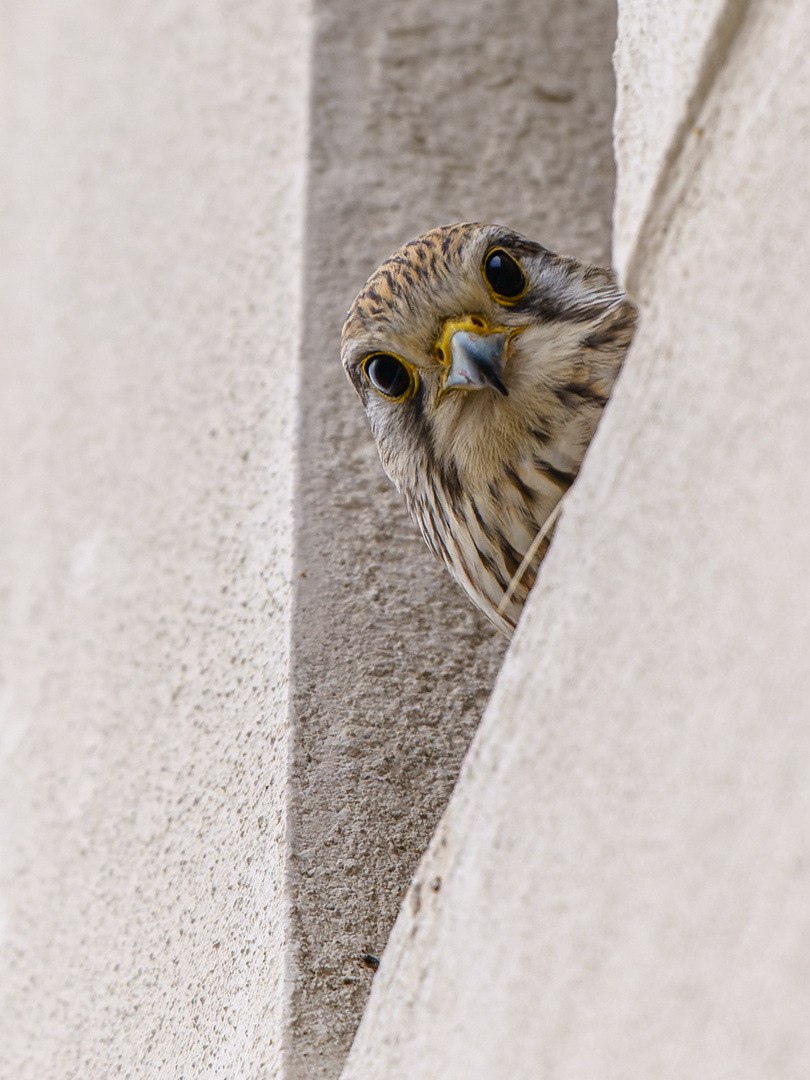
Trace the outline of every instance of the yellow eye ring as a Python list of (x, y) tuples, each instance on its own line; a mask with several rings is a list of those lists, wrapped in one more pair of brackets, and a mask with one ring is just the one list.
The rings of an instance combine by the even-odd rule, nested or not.
[(511, 306), (524, 296), (529, 286), (528, 278), (520, 264), (511, 254), (499, 246), (488, 250), (482, 262), (482, 275), (492, 298), (504, 306)]
[(372, 353), (363, 362), (363, 370), (370, 384), (384, 397), (389, 401), (398, 402), (408, 399), (415, 393), (418, 385), (418, 376), (415, 369), (400, 357), (391, 353)]

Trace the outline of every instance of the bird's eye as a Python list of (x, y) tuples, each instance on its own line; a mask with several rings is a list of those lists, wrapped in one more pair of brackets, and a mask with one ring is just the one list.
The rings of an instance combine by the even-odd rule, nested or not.
[(399, 400), (407, 397), (414, 387), (414, 379), (408, 367), (397, 357), (391, 354), (377, 353), (368, 358), (365, 363), (365, 369), (368, 379), (377, 390), (385, 396), (393, 400)]
[(528, 285), (525, 273), (517, 261), (503, 249), (497, 248), (488, 252), (483, 262), (483, 272), (485, 279), (496, 299), (516, 300), (524, 294)]

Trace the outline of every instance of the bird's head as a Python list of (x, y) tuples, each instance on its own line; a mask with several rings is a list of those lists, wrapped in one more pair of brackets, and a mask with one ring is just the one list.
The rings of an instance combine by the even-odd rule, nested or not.
[[(611, 273), (558, 256), (502, 226), (483, 224), (457, 224), (435, 229), (403, 246), (374, 273), (351, 306), (343, 329), (342, 360), (348, 376), (363, 402), (387, 473), (405, 493), (427, 472), (450, 465), (463, 482), (467, 475), (488, 475), (512, 458), (525, 440), (526, 425), (538, 425), (560, 408), (560, 392), (575, 380), (585, 341), (599, 331), (624, 301)], [(617, 370), (614, 363), (605, 367), (605, 397)], [(625, 327), (624, 349), (633, 326)]]
[(386, 472), (399, 488), (431, 551), (441, 558), (474, 602), (507, 635), (513, 629), (549, 542), (544, 530), (578, 472), (632, 338), (637, 310), (619, 290), (612, 271), (583, 265), (497, 225), (459, 224), (438, 228), (404, 245), (373, 274), (350, 308), (343, 331), (342, 360), (348, 376), (364, 404)]

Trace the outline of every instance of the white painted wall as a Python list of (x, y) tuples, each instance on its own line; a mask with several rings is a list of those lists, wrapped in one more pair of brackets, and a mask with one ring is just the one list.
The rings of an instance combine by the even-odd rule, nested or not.
[(288, 742), (287, 681), (292, 552), (293, 443), (305, 192), (309, 30), (306, 4), (250, 1), (97, 5), (86, 0), (14, 0), (2, 11), (2, 206), (0, 364), (0, 1072), (4, 1080), (163, 1076), (278, 1076), (288, 935), (285, 884)]
[(568, 1078), (805, 1078), (810, 1072), (810, 601), (810, 391), (807, 383), (810, 264), (810, 65), (807, 58), (810, 12), (804, 1), (664, 5), (627, 0), (620, 6), (617, 253), (643, 314), (641, 330), (540, 578), (448, 810), (415, 879), (385, 954), (344, 1080), (441, 1076), (443, 1080)]

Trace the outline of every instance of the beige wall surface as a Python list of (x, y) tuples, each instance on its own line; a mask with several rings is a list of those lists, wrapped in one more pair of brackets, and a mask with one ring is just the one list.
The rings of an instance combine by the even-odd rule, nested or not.
[(362, 955), (381, 952), (408, 882), (455, 782), (458, 767), (489, 695), (506, 646), (431, 557), (381, 470), (365, 418), (339, 364), (339, 328), (351, 298), (380, 260), (410, 236), (451, 220), (501, 220), (554, 247), (600, 263), (608, 260), (612, 198), (613, 0), (567, 5), (511, 0), (265, 4), (161, 0), (114, 6), (38, 1), (7, 4), (0, 14), (2, 400), (0, 410), (0, 1078), (168, 1075), (328, 1077), (340, 1072), (373, 976)]
[(0, 494), (0, 1073), (4, 1080), (170, 1076), (278, 1076), (288, 929), (284, 890), (292, 537), (292, 449), (306, 163), (308, 16), (303, 4), (205, 1), (113, 5), (23, 0), (2, 6), (2, 162)]
[(810, 1073), (808, 726), (810, 507), (807, 383), (810, 19), (804, 0), (622, 4), (618, 53), (616, 258), (644, 312), (640, 333), (560, 527), (451, 802), (409, 891), (374, 983), (361, 954), (380, 951), (487, 696), (504, 648), (431, 560), (380, 470), (365, 420), (336, 359), (342, 312), (375, 264), (409, 236), (453, 218), (498, 219), (580, 258), (607, 259), (610, 214), (613, 4), (605, 2), (279, 3), (155, 0), (137, 6), (14, 0), (0, 15), (0, 1079), (188, 1076), (311, 1079), (337, 1076), (370, 985), (374, 987), (345, 1079), (553, 1077), (804, 1078)]
[[(810, 262), (810, 62), (810, 10), (802, 0), (739, 6), (693, 118), (628, 260), (643, 315), (641, 330), (559, 529), (452, 801), (419, 869), (384, 958), (343, 1080), (424, 1076), (510, 1078), (805, 1078), (810, 1072), (810, 726), (810, 482), (810, 392), (807, 381)], [(619, 43), (619, 88), (634, 85), (632, 107), (660, 116), (662, 89)], [(647, 40), (649, 5), (626, 2), (620, 20), (627, 41)]]

